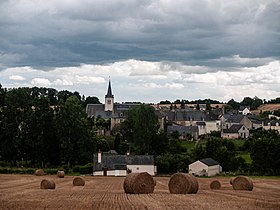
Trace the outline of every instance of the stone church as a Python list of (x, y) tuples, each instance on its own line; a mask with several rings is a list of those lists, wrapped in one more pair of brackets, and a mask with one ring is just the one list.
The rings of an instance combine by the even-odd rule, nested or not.
[(107, 88), (107, 93), (105, 96), (105, 104), (87, 104), (86, 108), (86, 112), (88, 116), (95, 119), (95, 121), (97, 117), (100, 117), (104, 119), (110, 119), (111, 121), (111, 130), (117, 125), (124, 121), (126, 119), (129, 108), (130, 110), (133, 106), (137, 106), (140, 104), (138, 103), (132, 103), (128, 102), (120, 103), (115, 103), (114, 100), (114, 96), (112, 93), (111, 82), (109, 79), (108, 90)]

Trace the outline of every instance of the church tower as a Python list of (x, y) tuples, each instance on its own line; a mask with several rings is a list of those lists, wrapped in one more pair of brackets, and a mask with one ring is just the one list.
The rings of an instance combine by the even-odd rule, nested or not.
[(109, 82), (107, 93), (105, 96), (105, 110), (103, 111), (113, 111), (114, 105), (114, 95), (112, 93), (110, 79)]

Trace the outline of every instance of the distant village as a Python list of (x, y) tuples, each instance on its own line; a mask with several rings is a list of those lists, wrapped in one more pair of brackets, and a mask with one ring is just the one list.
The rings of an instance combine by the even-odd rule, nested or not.
[[(169, 134), (176, 132), (180, 134), (180, 139), (191, 140), (197, 140), (212, 132), (219, 132), (222, 138), (229, 139), (235, 139), (240, 138), (245, 139), (249, 137), (252, 130), (262, 128), (266, 130), (273, 129), (280, 132), (280, 117), (272, 113), (280, 110), (280, 103), (270, 104), (263, 104), (253, 110), (250, 106), (239, 106), (235, 108), (227, 109), (227, 104), (221, 103), (196, 103), (198, 104), (172, 103), (164, 101), (157, 104), (149, 104), (154, 108), (160, 123), (160, 129), (164, 130)], [(86, 112), (90, 118), (96, 119), (100, 117), (111, 121), (110, 129), (97, 129), (96, 132), (100, 135), (110, 135), (116, 126), (117, 126), (126, 119), (129, 109), (140, 104), (127, 102), (121, 103), (114, 103), (114, 96), (112, 93), (111, 82), (109, 81), (107, 93), (105, 96), (105, 104), (87, 104), (86, 108)], [(269, 114), (264, 118), (259, 116), (265, 112)]]

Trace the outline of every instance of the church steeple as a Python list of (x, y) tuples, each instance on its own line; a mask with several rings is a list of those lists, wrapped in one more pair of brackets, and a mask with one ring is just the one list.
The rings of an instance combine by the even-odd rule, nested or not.
[(109, 83), (107, 93), (105, 96), (105, 98), (114, 98), (113, 94), (112, 96), (111, 83), (109, 79)]
[(105, 96), (105, 111), (113, 111), (114, 105), (114, 95), (112, 93), (111, 87), (111, 83), (109, 79), (109, 81), (107, 93)]

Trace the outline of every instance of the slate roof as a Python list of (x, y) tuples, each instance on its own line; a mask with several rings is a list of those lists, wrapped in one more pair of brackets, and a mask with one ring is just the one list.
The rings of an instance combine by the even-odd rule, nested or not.
[(86, 112), (88, 116), (92, 117), (93, 116), (98, 117), (96, 116), (100, 116), (104, 119), (117, 118), (123, 117), (126, 117), (128, 110), (135, 106), (139, 106), (139, 104), (135, 103), (124, 103), (120, 104), (116, 103), (114, 105), (113, 112), (109, 111), (104, 111), (105, 107), (105, 105), (103, 104), (87, 104), (86, 108)]
[(183, 134), (187, 134), (187, 133), (191, 134), (199, 132), (198, 131), (198, 127), (196, 126), (185, 126), (177, 125), (173, 125), (171, 126), (167, 126), (167, 132), (168, 134), (172, 134), (173, 132), (178, 131), (180, 135), (181, 134), (182, 135)]
[(200, 159), (199, 161), (207, 165), (208, 166), (220, 165), (219, 164), (219, 163), (213, 159), (211, 158), (203, 158), (205, 159)]
[(208, 120), (208, 117), (206, 113), (202, 111), (198, 110), (173, 110), (168, 112), (167, 113), (166, 111), (165, 116), (167, 116), (168, 120), (173, 121), (203, 121)]
[(223, 133), (238, 133), (238, 132), (242, 127), (244, 125), (239, 124), (236, 124), (232, 125), (229, 129), (225, 129), (224, 128)]
[(107, 170), (126, 170), (127, 165), (154, 165), (154, 157), (151, 155), (128, 155), (130, 156), (124, 155), (102, 154), (101, 161), (101, 163), (98, 163), (97, 154), (95, 154), (93, 158), (93, 171), (102, 171), (106, 166)]
[(245, 116), (238, 114), (239, 115), (234, 114), (234, 115), (229, 114), (225, 114), (224, 116), (225, 120), (226, 118), (228, 122), (236, 123), (240, 123), (244, 118)]

